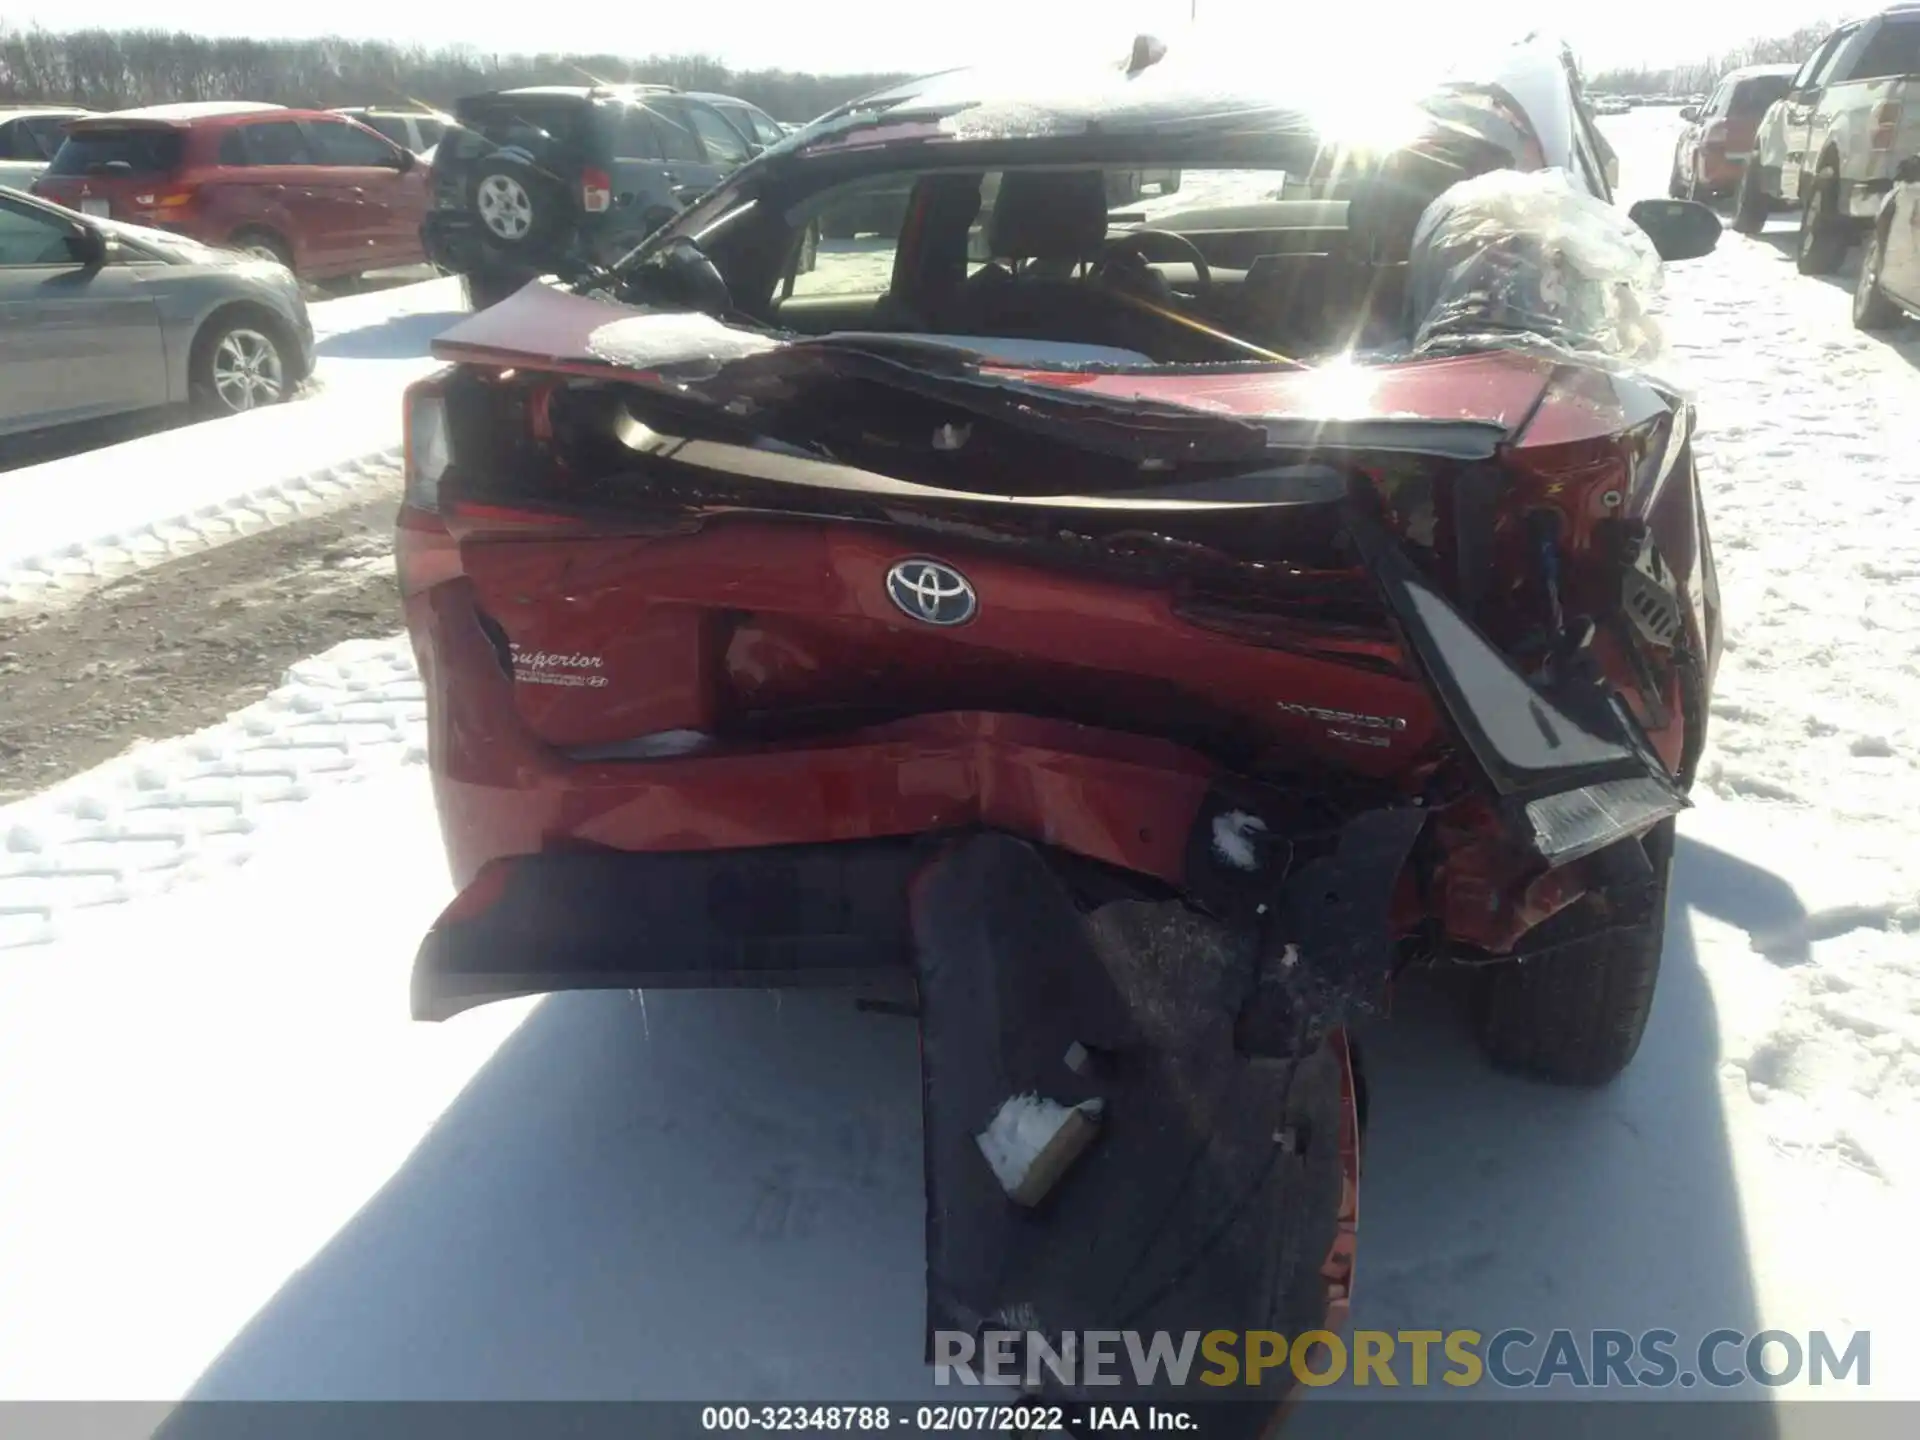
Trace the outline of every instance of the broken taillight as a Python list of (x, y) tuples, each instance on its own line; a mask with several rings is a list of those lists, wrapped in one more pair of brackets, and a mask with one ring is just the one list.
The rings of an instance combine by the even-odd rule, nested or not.
[(582, 208), (588, 213), (604, 213), (611, 209), (613, 195), (611, 175), (597, 168), (586, 168), (581, 175), (581, 194)]
[(439, 484), (451, 463), (451, 442), (441, 376), (422, 380), (409, 387), (404, 397), (404, 504), (424, 512), (438, 512), (440, 504)]
[(1884, 151), (1892, 148), (1896, 139), (1902, 112), (1900, 103), (1893, 101), (1883, 101), (1875, 107), (1872, 113), (1869, 137), (1869, 148), (1874, 151)]

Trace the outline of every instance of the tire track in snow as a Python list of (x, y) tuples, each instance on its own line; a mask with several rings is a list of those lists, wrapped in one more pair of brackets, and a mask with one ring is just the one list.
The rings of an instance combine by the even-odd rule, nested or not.
[(67, 604), (112, 581), (294, 520), (315, 518), (362, 502), (396, 486), (403, 461), (399, 447), (387, 447), (366, 455), (255, 484), (226, 499), (18, 558), (0, 567), (0, 616)]
[(246, 863), (266, 830), (298, 821), (301, 805), (321, 790), (425, 761), (424, 694), (407, 640), (397, 638), (349, 641), (288, 669), (282, 685), (264, 699), (193, 735), (142, 747), (29, 799), (0, 808), (0, 951), (54, 941), (67, 921), (95, 908), (133, 901), (222, 867)]

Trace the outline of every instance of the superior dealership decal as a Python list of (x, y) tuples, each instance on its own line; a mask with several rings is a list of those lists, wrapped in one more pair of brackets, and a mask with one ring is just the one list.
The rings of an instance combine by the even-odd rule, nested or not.
[(527, 650), (516, 643), (510, 643), (514, 677), (517, 682), (575, 688), (603, 688), (609, 683), (604, 674), (597, 673), (603, 668), (603, 658), (598, 655)]

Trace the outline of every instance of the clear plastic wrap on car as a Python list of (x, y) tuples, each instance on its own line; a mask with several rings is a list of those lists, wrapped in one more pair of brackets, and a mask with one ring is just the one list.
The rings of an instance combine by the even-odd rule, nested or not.
[(1663, 334), (1651, 311), (1661, 283), (1661, 262), (1652, 242), (1621, 210), (1575, 187), (1563, 170), (1496, 170), (1453, 185), (1427, 206), (1416, 227), (1409, 257), (1407, 295), (1413, 352), (1421, 355), (1497, 347), (1539, 348), (1638, 369), (1660, 363), (1666, 356)]

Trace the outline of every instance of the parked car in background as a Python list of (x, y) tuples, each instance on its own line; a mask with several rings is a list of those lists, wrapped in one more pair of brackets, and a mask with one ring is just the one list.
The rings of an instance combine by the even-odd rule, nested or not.
[(1920, 3), (1897, 6), (1837, 28), (1792, 75), (1786, 95), (1770, 107), (1759, 124), (1752, 154), (1740, 180), (1732, 227), (1746, 234), (1759, 233), (1772, 209), (1789, 205), (1801, 211), (1795, 263), (1803, 274), (1830, 274), (1840, 268), (1853, 244), (1866, 235), (1891, 188), (1898, 161), (1920, 149)]
[(756, 106), (735, 97), (706, 92), (688, 92), (689, 98), (709, 104), (727, 118), (747, 138), (755, 152), (781, 142), (788, 132), (774, 119)]
[(464, 277), (472, 303), (483, 307), (539, 275), (611, 263), (762, 148), (710, 101), (662, 85), (529, 87), (467, 97), (455, 103), (454, 124), (436, 150), (431, 172), (431, 207), (421, 228), (421, 245), (434, 265)]
[(188, 402), (209, 416), (239, 412), (283, 400), (314, 368), (314, 336), (297, 280), (281, 265), (156, 230), (80, 214), (18, 192), (0, 193), (0, 437)]
[(1674, 198), (1706, 199), (1731, 193), (1738, 185), (1762, 117), (1772, 104), (1785, 95), (1797, 67), (1789, 64), (1748, 66), (1728, 72), (1704, 106), (1682, 108), (1681, 117), (1686, 124), (1676, 142), (1668, 192)]
[(1920, 314), (1920, 155), (1909, 155), (1896, 167), (1895, 182), (1874, 220), (1854, 295), (1852, 313), (1855, 326), (1866, 331), (1885, 331), (1901, 326), (1910, 315)]
[(88, 115), (86, 110), (69, 107), (0, 106), (0, 186), (26, 190), (43, 172), (61, 144), (63, 128), (68, 121)]
[(439, 112), (423, 109), (374, 107), (340, 107), (331, 112), (351, 118), (383, 135), (395, 144), (423, 157), (430, 156), (447, 127), (453, 123), (452, 118)]
[(344, 115), (251, 103), (221, 102), (161, 105), (91, 117), (69, 125), (65, 141), (33, 191), (83, 213), (157, 228), (276, 260), (305, 280), (333, 279), (422, 261), (418, 226), (427, 209), (426, 167), (409, 151)]

